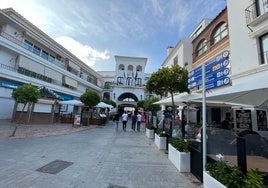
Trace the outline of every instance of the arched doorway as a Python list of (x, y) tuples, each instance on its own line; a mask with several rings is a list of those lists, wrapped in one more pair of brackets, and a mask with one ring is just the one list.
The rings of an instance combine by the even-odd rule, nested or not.
[(134, 113), (132, 112), (137, 111), (137, 102), (139, 101), (137, 96), (135, 94), (128, 92), (121, 94), (118, 98), (118, 108), (119, 112), (124, 113), (122, 112), (126, 111), (130, 113)]

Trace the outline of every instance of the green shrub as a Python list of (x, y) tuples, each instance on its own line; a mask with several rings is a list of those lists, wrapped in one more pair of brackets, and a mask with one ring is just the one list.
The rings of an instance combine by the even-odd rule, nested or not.
[(170, 144), (180, 152), (187, 152), (185, 153), (189, 152), (188, 148), (189, 146), (189, 142), (186, 142), (188, 141), (182, 138), (171, 138), (169, 142)]
[(263, 174), (260, 173), (258, 169), (257, 167), (257, 169), (253, 170), (255, 169), (251, 169), (247, 172), (247, 176), (244, 179), (244, 181), (245, 187), (250, 188), (260, 188), (264, 187), (263, 183), (264, 179), (263, 178)]
[(251, 169), (245, 176), (242, 172), (239, 167), (235, 166), (231, 166), (227, 165), (224, 161), (217, 161), (213, 163), (208, 163), (206, 167), (210, 174), (210, 175), (229, 188), (262, 188), (264, 187), (263, 182), (263, 176), (258, 170), (258, 169), (255, 170)]
[(159, 128), (155, 130), (155, 133), (160, 137), (165, 137), (166, 135), (165, 131), (161, 129), (159, 129)]
[(155, 129), (155, 128), (152, 123), (148, 123), (146, 126), (147, 129)]

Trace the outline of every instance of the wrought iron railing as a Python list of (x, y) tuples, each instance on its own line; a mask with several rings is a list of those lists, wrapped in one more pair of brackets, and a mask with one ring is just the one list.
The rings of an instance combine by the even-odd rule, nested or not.
[(254, 19), (261, 15), (266, 14), (264, 13), (268, 12), (268, 0), (257, 0), (250, 5), (250, 6), (245, 9), (246, 22), (247, 24), (251, 23)]

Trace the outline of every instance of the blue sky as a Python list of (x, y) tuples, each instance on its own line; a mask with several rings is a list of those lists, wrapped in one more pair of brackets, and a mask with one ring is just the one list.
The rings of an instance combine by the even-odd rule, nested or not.
[(114, 55), (138, 57), (148, 57), (147, 66), (145, 72), (150, 73), (158, 70), (167, 56), (167, 46), (175, 46), (178, 41), (191, 33), (203, 18), (215, 18), (218, 14), (226, 5), (226, 0), (0, 0), (0, 9), (11, 7), (32, 23), (66, 48), (96, 71), (115, 71)]

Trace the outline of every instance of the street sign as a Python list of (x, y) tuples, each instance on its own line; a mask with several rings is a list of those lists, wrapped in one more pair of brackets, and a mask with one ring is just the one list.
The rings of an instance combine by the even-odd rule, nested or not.
[[(206, 86), (206, 89), (212, 89), (226, 85), (230, 83), (230, 80), (228, 76), (230, 75), (229, 62), (229, 51), (226, 50), (207, 62), (205, 64), (206, 84), (210, 86)], [(202, 66), (200, 66), (195, 69), (189, 73), (188, 86), (189, 89), (192, 89), (198, 87), (202, 85)]]

